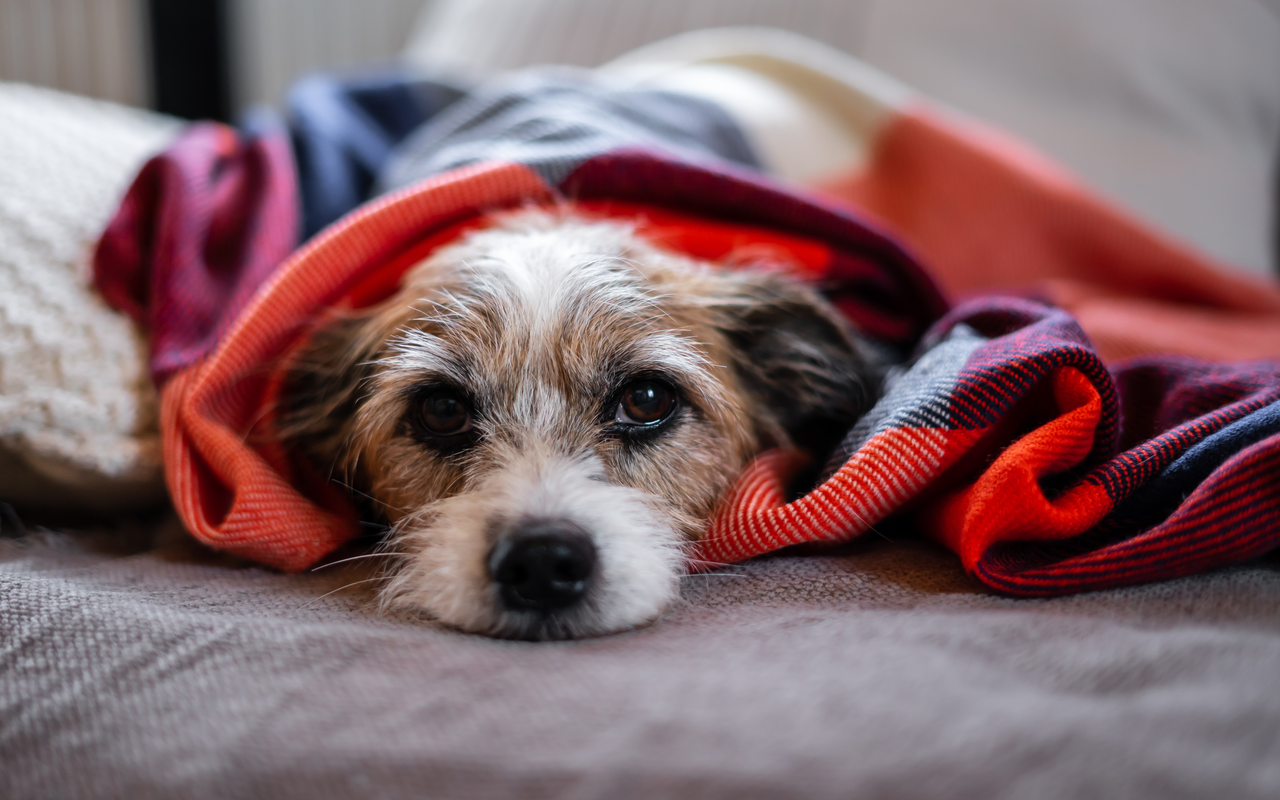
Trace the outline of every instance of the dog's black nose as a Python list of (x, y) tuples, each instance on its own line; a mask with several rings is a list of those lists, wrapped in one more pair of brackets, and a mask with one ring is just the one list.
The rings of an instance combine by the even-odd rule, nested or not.
[(504, 604), (511, 610), (529, 610), (547, 612), (567, 608), (579, 602), (586, 594), (595, 568), (596, 552), (590, 537), (580, 529), (570, 523), (558, 521), (538, 521), (524, 526), (500, 540), (491, 553), (488, 564), (490, 575), (497, 584)]

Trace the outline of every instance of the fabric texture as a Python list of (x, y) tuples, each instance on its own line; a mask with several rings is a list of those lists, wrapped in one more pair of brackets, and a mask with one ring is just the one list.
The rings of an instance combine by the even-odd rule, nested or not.
[(369, 197), (373, 181), (396, 145), (424, 122), (465, 94), (462, 88), (450, 82), (411, 77), (398, 70), (344, 79), (320, 73), (301, 79), (290, 89), (287, 100), (288, 123), (297, 164), (303, 214), (303, 239), (310, 238)]
[(1065, 312), (1012, 298), (966, 303), (940, 322), (926, 338), (919, 361), (896, 378), (885, 397), (857, 425), (831, 459), (827, 478), (800, 500), (783, 503), (796, 463), (781, 453), (767, 454), (746, 472), (703, 541), (700, 557), (713, 563), (733, 562), (790, 545), (823, 540), (841, 542), (871, 530), (891, 513), (914, 506), (919, 528), (957, 553), (968, 570), (993, 589), (1012, 595), (1049, 596), (1177, 577), (1251, 559), (1280, 547), (1280, 494), (1275, 489), (1280, 463), (1280, 365), (1273, 361), (1218, 364), (1175, 358), (1135, 359), (1109, 372), (1075, 322)]
[(156, 393), (147, 376), (145, 345), (141, 332), (91, 291), (91, 256), (94, 243), (141, 164), (176, 136), (178, 122), (158, 115), (24, 85), (0, 84), (0, 501), (28, 507), (122, 511), (150, 506), (164, 500)]
[(954, 295), (1009, 291), (1046, 300), (1073, 312), (1108, 361), (1156, 353), (1176, 353), (1209, 359), (1274, 358), (1280, 355), (1280, 288), (1275, 279), (1248, 276), (1207, 260), (1140, 225), (1128, 215), (1102, 201), (1044, 157), (991, 129), (956, 119), (933, 107), (917, 106), (893, 119), (874, 142), (874, 157), (864, 170), (832, 177), (822, 190), (843, 198), (896, 233), (931, 266), (940, 283)]
[(269, 114), (251, 119), (243, 137), (228, 127), (213, 123), (193, 123), (173, 144), (141, 170), (100, 239), (94, 258), (97, 288), (111, 305), (129, 314), (150, 333), (152, 377), (160, 386), (176, 371), (196, 363), (213, 349), (253, 294), (295, 247), (299, 233), (298, 189), (286, 132)]
[(654, 90), (633, 90), (612, 85), (589, 72), (551, 68), (523, 71), (482, 88), (399, 144), (380, 172), (375, 189), (379, 194), (458, 167), (495, 160), (521, 163), (534, 170), (548, 185), (557, 185), (582, 162), (601, 153), (628, 148), (651, 148), (657, 145), (688, 160), (722, 159), (755, 168), (760, 166), (736, 123), (717, 105), (685, 94)]
[(870, 538), (838, 555), (792, 555), (752, 560), (719, 575), (687, 577), (679, 605), (655, 625), (633, 633), (577, 642), (530, 643), (489, 640), (374, 611), (375, 571), (356, 561), (303, 575), (285, 575), (168, 546), (142, 553), (119, 548), (131, 531), (116, 529), (89, 540), (43, 535), (0, 544), (0, 796), (113, 799), (290, 798), (793, 798), (904, 797), (945, 800), (1005, 798), (1270, 799), (1280, 790), (1280, 570), (1275, 559), (1161, 584), (1038, 601), (1000, 599), (966, 576), (952, 555), (927, 543)]

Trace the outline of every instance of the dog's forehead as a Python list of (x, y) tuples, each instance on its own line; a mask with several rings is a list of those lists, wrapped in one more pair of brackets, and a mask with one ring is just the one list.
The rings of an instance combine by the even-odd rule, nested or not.
[(500, 229), (481, 233), (435, 259), (429, 289), (431, 308), (419, 321), (423, 335), (412, 338), (421, 353), (430, 351), (468, 384), (480, 383), (494, 391), (536, 378), (541, 385), (557, 385), (564, 393), (597, 392), (624, 373), (652, 371), (687, 377), (705, 367), (698, 344), (687, 327), (676, 325), (666, 307), (671, 289), (669, 280), (655, 281), (651, 249), (638, 245), (630, 231), (616, 226), (593, 224), (561, 225), (551, 229)]
[(487, 305), (504, 314), (514, 333), (561, 329), (594, 320), (650, 314), (657, 310), (653, 290), (639, 270), (625, 238), (599, 226), (577, 226), (556, 231), (506, 231), (477, 243), (479, 252), (465, 262), (459, 278), (476, 303)]

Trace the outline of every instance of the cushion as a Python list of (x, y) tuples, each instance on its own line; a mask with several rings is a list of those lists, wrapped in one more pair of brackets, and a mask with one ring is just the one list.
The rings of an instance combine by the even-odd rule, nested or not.
[(165, 494), (160, 463), (156, 396), (147, 371), (144, 338), (127, 317), (110, 309), (91, 289), (90, 259), (95, 241), (142, 162), (170, 140), (176, 129), (175, 120), (117, 105), (23, 85), (0, 83), (0, 147), (5, 165), (0, 171), (0, 500), (27, 506), (64, 506), (115, 511), (154, 505)]

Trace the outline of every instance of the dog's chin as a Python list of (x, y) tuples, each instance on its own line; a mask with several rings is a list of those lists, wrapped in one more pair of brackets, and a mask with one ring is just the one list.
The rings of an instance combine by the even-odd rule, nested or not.
[(457, 626), (461, 630), (496, 638), (531, 641), (547, 641), (583, 639), (609, 635), (645, 627), (658, 619), (663, 609), (659, 609), (651, 615), (638, 619), (606, 624), (591, 610), (583, 608), (567, 612), (545, 613), (500, 611), (490, 626), (480, 631)]
[[(397, 525), (396, 546), (404, 556), (402, 566), (384, 590), (382, 600), (389, 607), (422, 612), (460, 630), (501, 638), (545, 640), (586, 638), (629, 630), (654, 622), (675, 600), (684, 566), (679, 534), (664, 517), (659, 500), (645, 492), (604, 482), (598, 468), (586, 460), (559, 464), (553, 469), (522, 470), (519, 464), (494, 474), (478, 488), (428, 505)], [(494, 573), (494, 554), (504, 541), (517, 540), (530, 525), (544, 526), (550, 521), (573, 529), (589, 540), (593, 564), (580, 596), (560, 607), (518, 608)]]

